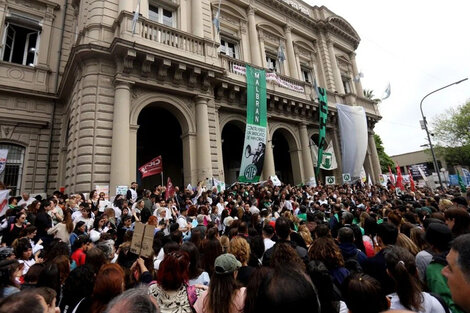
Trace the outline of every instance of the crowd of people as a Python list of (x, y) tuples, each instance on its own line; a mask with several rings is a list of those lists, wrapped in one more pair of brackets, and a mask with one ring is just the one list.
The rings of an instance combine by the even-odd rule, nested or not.
[[(434, 313), (470, 312), (470, 191), (463, 195), (458, 189), (431, 190), (424, 188), (397, 192), (390, 182), (387, 187), (362, 185), (310, 186), (275, 185), (268, 182), (260, 184), (235, 184), (220, 192), (201, 183), (195, 188), (177, 188), (171, 197), (164, 186), (155, 186), (153, 190), (139, 190), (137, 183), (132, 183), (127, 193), (108, 200), (105, 194), (92, 191), (86, 196), (80, 193), (67, 195), (57, 191), (47, 198), (32, 198), (26, 192), (20, 197), (10, 197), (7, 209), (0, 222), (1, 241), (0, 254), (0, 312), (56, 312), (71, 313), (90, 312), (191, 313), (239, 313), (316, 312), (320, 313), (357, 312), (379, 312), (394, 310)], [(131, 251), (134, 229), (139, 222), (154, 228), (152, 255), (146, 258)]]

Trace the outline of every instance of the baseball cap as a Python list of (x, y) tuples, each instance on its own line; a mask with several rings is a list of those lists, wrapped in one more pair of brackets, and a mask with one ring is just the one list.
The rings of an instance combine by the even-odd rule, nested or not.
[(241, 263), (237, 260), (233, 254), (228, 253), (224, 254), (223, 254), (216, 258), (214, 265), (215, 273), (218, 274), (226, 274), (231, 273), (237, 270), (241, 267)]

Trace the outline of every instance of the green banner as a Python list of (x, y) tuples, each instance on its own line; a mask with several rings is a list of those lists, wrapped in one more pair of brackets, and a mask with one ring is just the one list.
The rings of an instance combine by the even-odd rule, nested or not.
[(323, 161), (323, 153), (325, 145), (326, 137), (326, 128), (328, 113), (327, 96), (326, 89), (317, 86), (317, 93), (319, 100), (320, 105), (319, 106), (319, 127), (318, 150), (318, 160), (316, 170), (316, 174), (318, 177), (320, 166)]
[(247, 66), (246, 69), (247, 93), (247, 119), (244, 146), (240, 169), (239, 182), (258, 182), (263, 168), (266, 143), (267, 109), (266, 100), (266, 74), (264, 70), (257, 69)]

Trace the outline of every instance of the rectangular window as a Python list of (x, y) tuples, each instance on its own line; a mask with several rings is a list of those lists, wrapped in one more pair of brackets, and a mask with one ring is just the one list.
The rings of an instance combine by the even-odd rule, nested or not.
[(7, 22), (5, 29), (3, 44), (3, 53), (2, 60), (4, 61), (23, 65), (32, 66), (36, 65), (39, 45), (40, 30), (35, 30), (30, 28)]
[(279, 72), (279, 69), (277, 57), (273, 55), (266, 53), (266, 67), (270, 70), (274, 71)]
[(154, 5), (150, 4), (149, 7), (149, 19), (156, 22), (163, 24), (170, 27), (176, 27), (176, 15), (174, 10), (169, 8)]
[(302, 77), (303, 81), (304, 81), (308, 83), (313, 83), (312, 74), (312, 70), (306, 67), (301, 66)]
[(220, 52), (225, 54), (230, 57), (237, 59), (239, 59), (239, 45), (237, 41), (228, 39), (226, 38), (221, 38), (220, 43)]

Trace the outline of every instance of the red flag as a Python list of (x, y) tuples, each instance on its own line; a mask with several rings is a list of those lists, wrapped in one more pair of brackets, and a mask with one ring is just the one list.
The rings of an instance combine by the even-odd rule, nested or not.
[(166, 201), (174, 196), (175, 190), (174, 186), (171, 181), (170, 177), (168, 177), (167, 182), (167, 184), (165, 194), (165, 199)]
[(162, 171), (162, 157), (158, 156), (139, 168), (139, 170), (142, 174), (142, 178), (143, 178), (157, 174), (161, 173)]
[(409, 177), (410, 181), (410, 187), (413, 192), (415, 192), (415, 183), (413, 179), (413, 177), (410, 170), (408, 170)]
[(397, 164), (396, 168), (397, 174), (397, 179), (396, 186), (402, 190), (403, 191), (405, 189), (403, 183), (403, 179), (400, 168)]
[(394, 185), (395, 185), (395, 179), (394, 175), (391, 170), (390, 166), (388, 166), (390, 178), (391, 183)]

